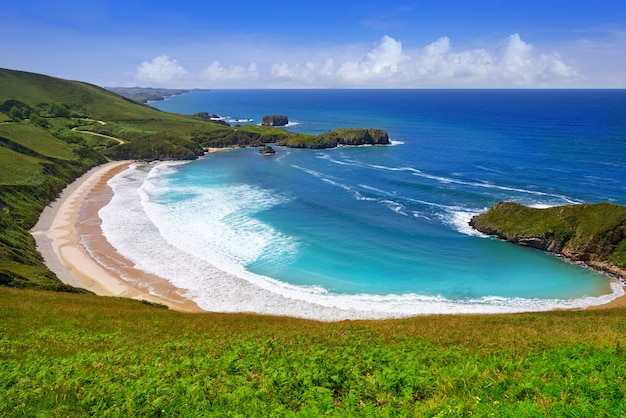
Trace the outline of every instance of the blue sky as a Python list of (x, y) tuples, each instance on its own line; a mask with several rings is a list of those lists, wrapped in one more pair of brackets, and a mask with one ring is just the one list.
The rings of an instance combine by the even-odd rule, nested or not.
[(3, 39), (0, 48), (0, 67), (36, 72), (108, 86), (141, 86), (193, 88), (606, 88), (626, 88), (626, 1), (538, 0), (510, 1), (503, 0), (359, 1), (244, 1), (222, 2), (196, 1), (103, 1), (36, 0), (4, 4), (0, 12)]

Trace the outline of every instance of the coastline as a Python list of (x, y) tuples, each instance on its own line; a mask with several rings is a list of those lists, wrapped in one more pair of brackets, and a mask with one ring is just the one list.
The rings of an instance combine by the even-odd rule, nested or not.
[[(93, 168), (63, 190), (59, 198), (46, 207), (31, 232), (36, 241), (37, 247), (49, 269), (54, 272), (61, 281), (71, 286), (85, 289), (101, 296), (113, 296), (130, 298), (163, 304), (174, 310), (189, 312), (205, 312), (192, 301), (180, 295), (183, 291), (175, 287), (165, 280), (134, 269), (132, 263), (120, 256), (104, 237), (100, 229), (100, 219), (97, 214), (98, 210), (110, 201), (112, 192), (106, 183), (111, 178), (132, 164), (131, 160), (109, 163)], [(153, 294), (151, 289), (160, 296)]]
[[(83, 288), (103, 296), (116, 296), (147, 300), (166, 305), (174, 310), (189, 312), (206, 312), (193, 301), (187, 298), (184, 291), (163, 278), (135, 269), (133, 263), (121, 256), (111, 245), (102, 233), (98, 211), (108, 203), (112, 196), (112, 191), (107, 184), (108, 180), (131, 165), (131, 161), (110, 163), (94, 168), (66, 188), (58, 199), (43, 210), (37, 225), (31, 231), (36, 240), (38, 249), (42, 255), (47, 266), (65, 283), (75, 287)], [(573, 310), (622, 308), (626, 308), (626, 295), (614, 299), (608, 303)]]

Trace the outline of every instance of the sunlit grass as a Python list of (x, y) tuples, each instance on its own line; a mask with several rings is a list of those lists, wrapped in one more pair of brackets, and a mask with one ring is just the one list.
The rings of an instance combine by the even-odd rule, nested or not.
[(66, 143), (58, 139), (46, 130), (23, 121), (23, 123), (0, 124), (0, 137), (8, 140), (45, 157), (64, 160), (74, 160), (78, 158), (73, 152), (71, 147)]
[(428, 316), (390, 321), (350, 321), (327, 323), (282, 317), (220, 314), (186, 314), (121, 299), (0, 288), (0, 386), (3, 390), (0, 415), (15, 416), (45, 415), (50, 416), (287, 416), (291, 415), (372, 416), (547, 416), (623, 416), (626, 412), (626, 350), (622, 347), (626, 331), (623, 309), (499, 315)]

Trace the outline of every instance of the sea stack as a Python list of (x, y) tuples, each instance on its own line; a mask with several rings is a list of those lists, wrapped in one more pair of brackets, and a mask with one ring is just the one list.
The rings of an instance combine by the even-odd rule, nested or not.
[(288, 118), (287, 116), (283, 115), (267, 115), (262, 118), (262, 126), (284, 126), (288, 124), (289, 123)]

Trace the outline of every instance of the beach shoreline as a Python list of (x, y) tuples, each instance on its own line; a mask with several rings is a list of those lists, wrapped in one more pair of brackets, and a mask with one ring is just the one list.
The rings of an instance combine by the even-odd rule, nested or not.
[(128, 161), (106, 163), (94, 168), (66, 187), (57, 199), (45, 208), (35, 226), (31, 231), (36, 241), (37, 248), (49, 269), (54, 272), (61, 281), (71, 286), (88, 290), (100, 296), (116, 296), (148, 301), (163, 304), (174, 310), (189, 312), (204, 312), (196, 303), (183, 296), (184, 290), (175, 287), (165, 280), (138, 270), (134, 269), (132, 263), (119, 255), (102, 234), (98, 210), (108, 203), (113, 193), (106, 183), (109, 179), (129, 167), (134, 162)]
[[(132, 263), (117, 252), (102, 233), (98, 211), (108, 203), (114, 194), (107, 184), (108, 180), (129, 167), (134, 162), (128, 161), (108, 163), (94, 168), (66, 188), (57, 200), (53, 202), (43, 211), (37, 224), (31, 231), (37, 242), (37, 248), (43, 256), (45, 264), (66, 284), (85, 289), (102, 296), (117, 296), (149, 301), (163, 304), (174, 310), (188, 312), (208, 312), (199, 307), (195, 302), (185, 296), (186, 291), (176, 287), (170, 282), (160, 277), (136, 269)], [(583, 308), (593, 310), (626, 307), (626, 294), (605, 304)]]

